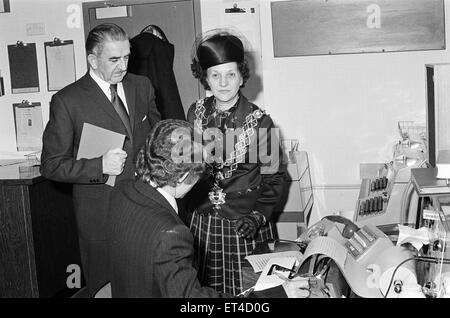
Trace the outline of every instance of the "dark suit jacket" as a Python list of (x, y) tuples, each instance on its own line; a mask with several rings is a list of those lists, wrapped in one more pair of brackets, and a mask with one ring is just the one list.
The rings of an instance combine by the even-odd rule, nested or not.
[(181, 99), (179, 93), (175, 76), (173, 71), (174, 47), (171, 43), (163, 41), (156, 36), (150, 33), (141, 33), (130, 40), (131, 46), (131, 55), (129, 60), (128, 69), (131, 73), (147, 76), (151, 81), (155, 88), (156, 104), (163, 119), (179, 119), (184, 120), (186, 119)]
[[(127, 131), (120, 118), (107, 97), (88, 73), (82, 78), (59, 91), (53, 96), (50, 105), (50, 117), (43, 135), (43, 148), (41, 160), (41, 172), (46, 178), (62, 182), (74, 183), (73, 197), (79, 235), (86, 240), (104, 240), (106, 235), (104, 229), (108, 207), (109, 197), (112, 187), (104, 184), (108, 177), (102, 174), (102, 158), (76, 160), (83, 124), (88, 123), (126, 135)], [(154, 103), (154, 92), (151, 82), (145, 77), (127, 73), (122, 82), (130, 115), (130, 120), (133, 132), (132, 136), (127, 136), (123, 148), (128, 155), (124, 169), (121, 175), (117, 176), (116, 182), (126, 179), (133, 179), (136, 156), (139, 150), (151, 128), (161, 118)]]
[[(111, 269), (112, 297), (234, 297), (228, 294), (221, 294), (208, 287), (201, 287), (197, 277), (197, 272), (193, 266), (193, 258), (194, 252), (192, 235), (165, 198), (155, 189), (139, 180), (134, 182), (127, 180), (115, 187), (111, 200), (111, 209), (107, 228)], [(263, 297), (268, 295), (286, 297), (281, 287), (277, 287), (254, 295)]]

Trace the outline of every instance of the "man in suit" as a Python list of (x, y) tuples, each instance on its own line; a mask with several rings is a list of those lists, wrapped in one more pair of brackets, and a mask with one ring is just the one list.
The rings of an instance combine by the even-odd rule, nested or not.
[[(201, 286), (193, 262), (194, 249), (192, 233), (179, 217), (176, 199), (181, 198), (194, 186), (204, 170), (202, 159), (202, 145), (193, 141), (193, 125), (181, 120), (163, 120), (155, 125), (138, 155), (137, 164), (137, 180), (124, 180), (116, 186), (111, 197), (111, 209), (107, 224), (107, 233), (111, 263), (111, 285), (112, 297), (150, 297), (154, 298), (165, 297), (189, 298), (194, 297), (234, 297), (230, 294), (220, 293), (211, 288)], [(250, 296), (263, 297), (308, 297), (309, 282), (307, 278), (296, 277), (282, 286), (254, 293)]]
[[(127, 73), (127, 66), (130, 53), (130, 45), (126, 31), (114, 24), (102, 24), (91, 30), (86, 41), (86, 52), (90, 70), (80, 79), (64, 88), (53, 96), (50, 105), (50, 117), (43, 135), (43, 147), (41, 161), (41, 172), (44, 177), (57, 181), (73, 183), (73, 200), (78, 232), (83, 272), (90, 297), (94, 295), (96, 291), (109, 281), (109, 266), (105, 228), (111, 192), (114, 188), (105, 184), (109, 176), (116, 176), (116, 184), (122, 180), (134, 179), (136, 155), (153, 125), (160, 120), (160, 115), (156, 108), (154, 90), (149, 79), (145, 77)], [(76, 160), (84, 122), (122, 134), (126, 136), (123, 148), (111, 149), (101, 156), (91, 159)]]

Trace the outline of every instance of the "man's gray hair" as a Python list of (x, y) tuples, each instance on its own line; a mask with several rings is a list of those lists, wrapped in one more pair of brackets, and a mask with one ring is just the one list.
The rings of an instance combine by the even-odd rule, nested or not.
[(124, 41), (129, 40), (127, 33), (119, 26), (115, 24), (111, 23), (105, 23), (97, 26), (90, 31), (86, 40), (85, 46), (87, 55), (92, 54), (100, 55), (102, 51), (104, 43), (107, 41)]

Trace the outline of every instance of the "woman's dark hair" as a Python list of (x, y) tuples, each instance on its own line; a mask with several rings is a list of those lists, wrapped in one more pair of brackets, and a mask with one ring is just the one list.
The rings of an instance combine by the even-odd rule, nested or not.
[(202, 146), (193, 140), (194, 129), (192, 124), (182, 120), (169, 119), (158, 122), (153, 128), (148, 136), (137, 157), (137, 161), (136, 165), (137, 171), (137, 177), (147, 183), (154, 182), (157, 186), (162, 187), (167, 185), (175, 187), (180, 179), (188, 172), (188, 175), (185, 182), (189, 184), (193, 182), (197, 176), (201, 176), (204, 170), (204, 166), (202, 154)]
[[(205, 89), (206, 90), (210, 90), (210, 88), (208, 84), (206, 79), (207, 75), (207, 69), (202, 69), (199, 62), (196, 59), (192, 60), (191, 69), (193, 76), (198, 79)], [(240, 87), (244, 87), (246, 82), (250, 77), (250, 71), (247, 60), (245, 58), (242, 62), (238, 63), (237, 62), (238, 68), (238, 69), (243, 79), (243, 83)]]

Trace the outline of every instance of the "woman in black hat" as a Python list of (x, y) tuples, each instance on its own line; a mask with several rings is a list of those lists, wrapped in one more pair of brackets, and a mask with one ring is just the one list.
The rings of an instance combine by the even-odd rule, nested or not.
[(207, 178), (199, 182), (190, 194), (188, 221), (194, 239), (200, 281), (204, 284), (226, 293), (237, 294), (243, 291), (242, 267), (245, 256), (251, 254), (256, 244), (275, 237), (275, 228), (271, 220), (272, 210), (281, 197), (284, 176), (279, 167), (279, 141), (271, 118), (255, 105), (249, 102), (240, 91), (249, 77), (249, 68), (245, 57), (243, 44), (239, 37), (223, 30), (210, 32), (194, 44), (193, 58), (191, 67), (194, 77), (198, 78), (206, 90), (211, 91), (212, 96), (201, 99), (191, 105), (188, 112), (188, 119), (202, 135), (208, 157), (210, 172)]

